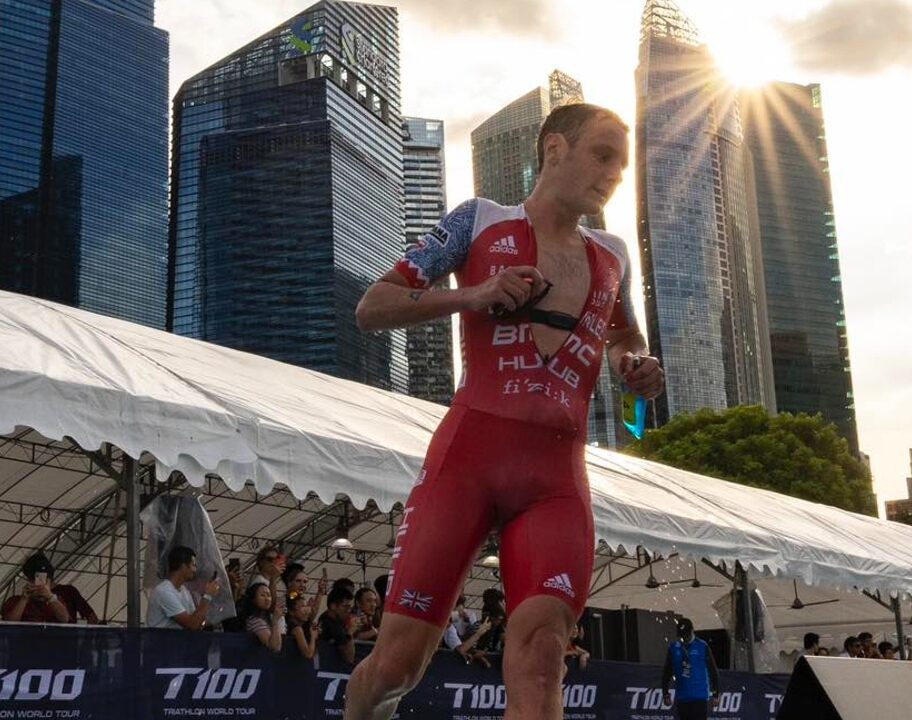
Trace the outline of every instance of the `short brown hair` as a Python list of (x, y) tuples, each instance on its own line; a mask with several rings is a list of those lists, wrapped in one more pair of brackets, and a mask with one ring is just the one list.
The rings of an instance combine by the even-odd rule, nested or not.
[(625, 132), (629, 132), (629, 128), (615, 112), (602, 107), (587, 103), (574, 103), (560, 106), (551, 111), (541, 127), (537, 142), (538, 170), (542, 170), (544, 163), (544, 141), (547, 135), (554, 133), (562, 134), (570, 145), (577, 141), (584, 125), (590, 119), (598, 115), (606, 116), (623, 128)]

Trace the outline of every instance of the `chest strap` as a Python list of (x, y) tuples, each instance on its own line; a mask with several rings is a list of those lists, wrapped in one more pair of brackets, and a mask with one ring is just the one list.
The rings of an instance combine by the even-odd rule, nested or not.
[(578, 322), (578, 318), (566, 313), (542, 310), (533, 307), (527, 310), (528, 316), (531, 322), (537, 323), (561, 330), (568, 331), (572, 331), (576, 326)]

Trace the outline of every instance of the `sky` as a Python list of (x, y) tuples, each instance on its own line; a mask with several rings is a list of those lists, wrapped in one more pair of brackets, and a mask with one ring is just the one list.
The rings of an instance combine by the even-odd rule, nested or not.
[[(749, 85), (770, 80), (821, 84), (836, 219), (860, 446), (870, 457), (879, 500), (905, 498), (912, 443), (912, 204), (908, 174), (912, 159), (908, 125), (912, 107), (912, 0), (678, 0), (678, 7), (694, 22), (723, 72), (736, 82)], [(546, 84), (548, 74), (556, 67), (581, 81), (587, 101), (613, 108), (633, 126), (635, 107), (634, 73), (638, 60), (639, 26), (643, 0), (392, 0), (400, 11), (402, 113), (445, 121), (448, 206), (452, 207), (473, 194), (469, 133), (487, 117), (535, 87)], [(171, 34), (171, 97), (184, 80), (314, 3), (305, 0), (157, 0), (156, 24)], [(609, 230), (626, 239), (635, 266), (638, 262), (633, 169), (605, 211)]]

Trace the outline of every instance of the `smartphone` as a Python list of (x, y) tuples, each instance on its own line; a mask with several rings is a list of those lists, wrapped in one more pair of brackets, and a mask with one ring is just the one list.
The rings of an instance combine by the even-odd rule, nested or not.
[(46, 585), (47, 581), (47, 572), (36, 572), (34, 578), (34, 586), (42, 586)]
[(212, 574), (210, 582), (211, 581), (215, 581), (218, 577), (218, 571), (219, 570), (215, 569)]
[(236, 557), (229, 559), (227, 566), (227, 572), (237, 571), (241, 570), (240, 569), (240, 559)]
[(324, 566), (322, 569), (322, 577), (323, 581), (328, 579), (328, 575), (327, 568)]

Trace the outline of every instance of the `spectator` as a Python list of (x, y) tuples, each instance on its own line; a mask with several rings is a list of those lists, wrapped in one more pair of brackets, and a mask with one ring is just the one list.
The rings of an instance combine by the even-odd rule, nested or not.
[(817, 653), (818, 656), (829, 656), (830, 652), (828, 648), (824, 647), (819, 647)]
[(882, 657), (873, 641), (873, 635), (869, 632), (863, 632), (858, 635), (858, 639), (861, 643), (862, 647), (862, 652), (861, 657), (872, 659), (882, 659)]
[(569, 642), (565, 654), (565, 658), (577, 657), (580, 671), (587, 670), (590, 653), (578, 644), (583, 639), (583, 632), (582, 628), (579, 624), (575, 624), (571, 630)]
[(78, 614), (90, 624), (98, 624), (98, 619), (94, 611), (76, 588), (71, 585), (55, 584), (54, 579), (54, 567), (43, 553), (39, 552), (27, 558), (22, 567), (22, 571), (27, 581), (22, 595), (14, 595), (3, 604), (0, 616), (4, 621), (46, 623), (75, 623)]
[(246, 591), (244, 617), (245, 631), (252, 633), (264, 646), (275, 652), (280, 652), (282, 645), (282, 616), (284, 609), (280, 602), (274, 603), (268, 584), (258, 582), (250, 585)]
[(488, 612), (487, 617), (478, 630), (470, 639), (463, 643), (464, 651), (459, 653), (470, 662), (476, 662), (490, 669), (491, 665), (488, 656), (492, 654), (499, 654), (503, 652), (506, 626), (506, 615), (503, 609), (497, 606), (492, 606)]
[(813, 656), (818, 655), (820, 650), (819, 642), (820, 638), (818, 634), (810, 632), (804, 635), (803, 643), (804, 649), (801, 655)]
[[(489, 620), (485, 620), (476, 628), (472, 635), (461, 643), (453, 641), (458, 639), (452, 620), (444, 637), (445, 644), (462, 656), (466, 663), (469, 664), (476, 659), (475, 652), (475, 648), (480, 639), (491, 629), (492, 625)], [(478, 661), (490, 668), (490, 663), (482, 656)], [(449, 628), (453, 628), (451, 632)]]
[(286, 625), (289, 635), (293, 640), (301, 654), (310, 661), (315, 657), (317, 649), (317, 643), (320, 633), (320, 626), (313, 621), (314, 613), (313, 606), (309, 603), (304, 595), (300, 595), (294, 590), (289, 590), (288, 595), (286, 617)]
[(329, 593), (327, 600), (328, 609), (320, 616), (319, 620), (321, 637), (326, 642), (335, 647), (342, 659), (349, 663), (353, 663), (355, 654), (354, 639), (350, 631), (353, 596), (344, 586), (340, 587), (337, 583)]
[(862, 643), (856, 636), (848, 636), (844, 642), (844, 651), (838, 657), (853, 657), (851, 658), (863, 657), (862, 650)]
[(285, 564), (285, 559), (274, 545), (266, 545), (257, 553), (256, 568), (249, 581), (249, 585), (260, 583), (266, 584), (269, 588), (274, 602), (284, 601), (286, 589), (282, 580), (282, 574)]
[[(308, 587), (309, 579), (302, 564), (297, 563), (293, 563), (286, 568), (282, 575), (282, 580), (288, 594), (293, 592), (300, 596), (305, 596)], [(317, 590), (315, 596), (307, 601), (312, 611), (313, 617), (317, 617), (320, 613), (322, 609), (322, 604), (326, 594), (327, 582), (325, 577), (317, 582)]]
[(692, 620), (683, 617), (678, 623), (677, 631), (680, 638), (669, 645), (662, 678), (663, 703), (671, 706), (670, 682), (674, 677), (676, 689), (674, 703), (679, 720), (707, 720), (710, 700), (714, 709), (717, 708), (719, 695), (719, 675), (714, 659), (707, 643), (695, 635)]
[(235, 609), (235, 617), (227, 618), (222, 621), (222, 629), (226, 632), (241, 632), (245, 629), (241, 616), (243, 611), (243, 603), (246, 587), (241, 573), (240, 560), (237, 558), (231, 558), (226, 567), (226, 573), (229, 583), (232, 599)]
[(356, 591), (356, 586), (354, 582), (349, 578), (339, 578), (333, 582), (331, 589), (343, 588), (349, 592), (353, 597)]
[(451, 615), (451, 624), (454, 626), (459, 637), (463, 640), (469, 637), (478, 626), (478, 616), (474, 611), (465, 607), (465, 596), (461, 594), (457, 600), (456, 605)]
[(197, 577), (197, 563), (194, 551), (184, 546), (176, 546), (168, 553), (168, 577), (160, 582), (153, 590), (149, 598), (146, 621), (147, 627), (198, 630), (204, 626), (208, 609), (214, 596), (219, 593), (219, 584), (214, 576), (205, 586), (199, 604), (195, 604), (187, 585)]
[(482, 611), (481, 618), (483, 622), (489, 616), (491, 611), (495, 609), (505, 612), (505, 595), (497, 588), (489, 588), (482, 593)]
[(368, 587), (362, 587), (354, 594), (355, 609), (353, 616), (353, 633), (356, 640), (367, 641), (373, 641), (377, 638), (378, 630), (374, 623), (375, 612), (378, 605), (378, 599), (374, 590)]
[(897, 653), (897, 647), (888, 641), (883, 641), (876, 645), (881, 657), (886, 660), (892, 660), (896, 659)]
[(384, 574), (377, 577), (374, 581), (374, 587), (379, 599), (377, 610), (375, 612), (374, 625), (379, 628), (382, 618), (386, 597), (387, 587), (389, 578), (389, 574)]

